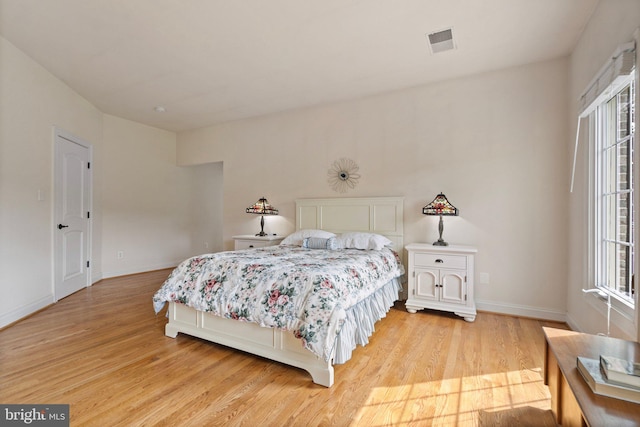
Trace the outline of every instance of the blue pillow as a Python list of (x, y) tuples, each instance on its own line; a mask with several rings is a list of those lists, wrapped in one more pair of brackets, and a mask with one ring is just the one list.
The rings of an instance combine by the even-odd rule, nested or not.
[(337, 240), (333, 237), (328, 238), (312, 237), (308, 237), (303, 239), (302, 247), (310, 249), (322, 249), (333, 250), (338, 249), (338, 244)]

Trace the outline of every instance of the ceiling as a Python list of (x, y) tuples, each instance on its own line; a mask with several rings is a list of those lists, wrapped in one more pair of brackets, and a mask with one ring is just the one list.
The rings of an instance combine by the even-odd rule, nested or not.
[[(175, 132), (297, 108), (337, 102), (458, 77), (566, 56), (572, 51), (598, 0), (325, 0), (319, 1), (275, 0), (0, 0), (0, 34), (105, 113)], [(452, 28), (456, 49), (435, 54), (430, 51), (426, 34)], [(167, 109), (163, 114), (153, 110), (157, 105)]]

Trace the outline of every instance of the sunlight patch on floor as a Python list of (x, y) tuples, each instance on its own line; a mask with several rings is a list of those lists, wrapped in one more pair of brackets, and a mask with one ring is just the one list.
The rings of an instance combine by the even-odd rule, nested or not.
[(520, 409), (530, 407), (532, 413), (540, 414), (550, 410), (550, 395), (543, 381), (541, 368), (529, 370), (512, 371), (456, 378), (388, 387), (379, 387), (372, 390), (365, 405), (354, 420), (354, 424), (374, 426), (391, 425), (397, 426), (408, 425), (442, 425), (471, 426), (483, 425), (479, 421), (489, 413), (493, 420), (504, 419), (504, 425), (509, 425), (507, 421), (510, 417), (520, 417), (527, 414)]

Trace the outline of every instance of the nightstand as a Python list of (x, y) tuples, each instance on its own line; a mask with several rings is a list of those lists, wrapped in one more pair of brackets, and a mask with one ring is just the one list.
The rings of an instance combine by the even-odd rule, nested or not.
[(478, 249), (468, 246), (435, 246), (431, 244), (417, 243), (405, 246), (408, 256), (408, 298), (405, 305), (410, 314), (420, 309), (427, 308), (452, 312), (469, 322), (473, 322), (477, 314), (474, 299), (474, 259)]
[(267, 246), (278, 245), (284, 238), (283, 236), (271, 235), (264, 236), (246, 235), (238, 235), (236, 236), (232, 236), (235, 242), (235, 250), (254, 248), (266, 247)]

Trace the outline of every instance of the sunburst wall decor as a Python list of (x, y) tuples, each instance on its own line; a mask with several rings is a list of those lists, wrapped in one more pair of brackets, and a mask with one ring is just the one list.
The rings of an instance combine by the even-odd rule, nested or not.
[(360, 178), (360, 174), (358, 174), (359, 166), (352, 160), (348, 158), (341, 158), (341, 159), (334, 161), (328, 172), (328, 183), (332, 186), (333, 190), (344, 194), (349, 189), (354, 189)]

